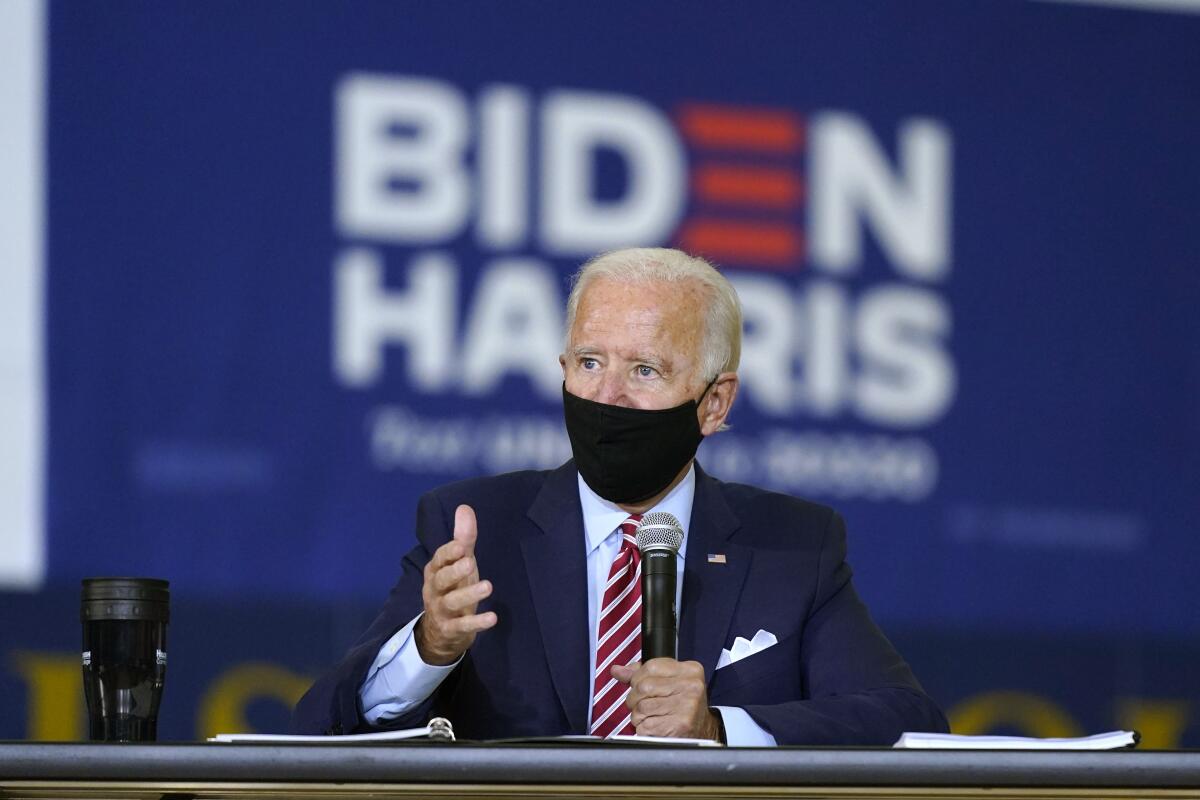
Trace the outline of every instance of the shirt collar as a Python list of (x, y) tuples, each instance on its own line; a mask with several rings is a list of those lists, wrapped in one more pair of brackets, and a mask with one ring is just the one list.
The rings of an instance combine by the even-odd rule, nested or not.
[[(586, 551), (589, 555), (630, 515), (615, 504), (598, 496), (577, 473), (577, 479), (585, 529)], [(693, 463), (684, 477), (666, 496), (645, 513), (662, 512), (670, 513), (678, 519), (684, 532), (684, 542), (680, 549), (680, 556), (686, 555), (687, 537), (695, 491), (695, 467)]]

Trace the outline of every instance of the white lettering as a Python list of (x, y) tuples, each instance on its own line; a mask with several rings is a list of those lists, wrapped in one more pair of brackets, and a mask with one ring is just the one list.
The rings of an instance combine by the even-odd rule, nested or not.
[(556, 287), (555, 274), (537, 261), (506, 259), (494, 262), (482, 275), (468, 320), (462, 359), (463, 364), (462, 385), (467, 394), (482, 395), (494, 390), (503, 376), (514, 372), (526, 375), (537, 390), (549, 399), (560, 396), (562, 374), (558, 362), (563, 321), (562, 315), (563, 299)]
[(516, 87), (496, 86), (485, 91), (480, 100), (480, 135), (478, 155), (479, 204), (478, 237), (483, 245), (496, 249), (511, 248), (520, 244), (527, 236), (529, 211), (528, 186), (529, 157), (528, 150), (530, 102), (527, 92)]
[[(681, 146), (673, 129), (661, 113), (645, 103), (625, 96), (561, 91), (553, 93), (544, 102), (542, 126), (543, 148), (541, 178), (543, 245), (551, 253), (567, 255), (590, 254), (600, 250), (665, 241), (677, 225), (685, 199), (684, 162)], [(623, 198), (601, 202), (595, 196), (594, 157), (598, 147), (616, 151), (625, 159), (629, 179)]]
[(464, 227), (470, 207), (469, 181), (461, 163), (468, 132), (468, 117), (464, 102), (452, 85), (437, 81), (353, 75), (340, 82), (337, 91), (338, 124), (337, 139), (337, 220), (342, 235), (368, 237), (397, 242), (435, 242), (451, 238)]
[(849, 309), (845, 288), (827, 281), (812, 281), (808, 286), (805, 299), (806, 316), (804, 359), (804, 397), (809, 411), (818, 417), (832, 417), (841, 411), (846, 401), (849, 365)]
[(425, 253), (415, 258), (408, 272), (409, 287), (406, 293), (384, 287), (384, 269), (378, 254), (363, 247), (345, 251), (335, 264), (334, 309), (334, 372), (344, 385), (363, 388), (377, 381), (383, 369), (383, 349), (385, 345), (403, 344), (408, 348), (407, 378), (419, 389), (430, 393), (447, 388), (451, 374), (456, 316), (457, 266), (448, 256), (438, 253)]
[(942, 125), (927, 119), (906, 122), (899, 131), (899, 174), (894, 175), (868, 128), (859, 119), (844, 113), (819, 114), (813, 124), (810, 169), (812, 196), (810, 227), (814, 264), (834, 274), (850, 274), (862, 261), (862, 246), (858, 218), (860, 214), (869, 222), (878, 242), (900, 272), (914, 279), (935, 281), (945, 277), (949, 269), (950, 241), (950, 135)]
[(789, 293), (782, 291), (778, 281), (770, 278), (740, 275), (730, 279), (742, 302), (745, 328), (742, 344), (739, 374), (749, 401), (768, 413), (780, 416), (789, 414), (794, 407), (796, 334), (794, 320), (794, 307)]
[(916, 427), (933, 421), (944, 413), (954, 396), (956, 385), (954, 365), (941, 344), (950, 334), (950, 315), (940, 297), (924, 291), (896, 286), (872, 289), (861, 301), (856, 321), (856, 336), (862, 368), (854, 390), (858, 413), (869, 421), (897, 427)]
[(48, 409), (46, 323), (48, 265), (45, 253), (48, 173), (46, 149), (46, 109), (48, 105), (49, 4), (42, 2), (0, 2), (0, 177), (0, 316), (4, 331), (0, 343), (0, 469), (0, 591), (40, 589), (46, 574), (47, 531), (45, 494)]

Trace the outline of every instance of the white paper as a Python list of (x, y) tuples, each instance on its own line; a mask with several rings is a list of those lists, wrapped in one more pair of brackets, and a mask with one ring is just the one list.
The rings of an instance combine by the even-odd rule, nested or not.
[(706, 739), (675, 737), (667, 737), (636, 735), (615, 735), (608, 738), (609, 741), (649, 744), (660, 744), (702, 746), (702, 747), (711, 746), (719, 747), (724, 746), (720, 742), (710, 739)]
[(691, 738), (635, 735), (615, 735), (608, 737), (603, 737), (592, 735), (567, 735), (545, 739), (536, 739), (536, 741), (561, 741), (582, 742), (598, 744), (613, 742), (639, 744), (659, 744), (697, 746), (713, 746), (720, 747), (725, 746), (716, 740)]
[(1137, 732), (1120, 730), (1085, 737), (1067, 738), (1042, 738), (1007, 736), (967, 736), (963, 735), (905, 732), (892, 747), (915, 749), (993, 749), (1018, 750), (1104, 750), (1127, 748), (1137, 743), (1138, 736)]
[[(209, 738), (209, 742), (232, 743), (272, 743), (345, 744), (394, 741), (432, 736), (433, 726), (429, 725), (417, 728), (344, 735), (249, 734), (242, 733), (222, 734)], [(453, 741), (452, 732), (449, 741)]]

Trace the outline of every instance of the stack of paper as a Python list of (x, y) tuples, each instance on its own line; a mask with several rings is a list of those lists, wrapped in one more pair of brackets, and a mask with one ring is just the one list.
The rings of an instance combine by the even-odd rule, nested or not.
[(289, 743), (338, 744), (381, 742), (421, 738), (427, 738), (439, 741), (455, 741), (451, 724), (443, 718), (432, 718), (428, 725), (418, 728), (383, 731), (370, 733), (333, 736), (313, 735), (265, 734), (222, 734), (209, 738), (209, 742), (236, 743), (268, 743), (285, 744)]
[(905, 732), (895, 744), (894, 748), (929, 749), (1080, 750), (1103, 750), (1129, 748), (1135, 747), (1140, 738), (1138, 732), (1120, 730), (1085, 737), (1069, 738), (1041, 738), (1006, 736), (972, 736), (945, 734)]

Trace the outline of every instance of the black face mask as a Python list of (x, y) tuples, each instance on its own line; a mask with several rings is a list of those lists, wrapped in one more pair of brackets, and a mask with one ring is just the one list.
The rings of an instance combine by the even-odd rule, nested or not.
[(666, 488), (694, 456), (703, 437), (697, 417), (698, 405), (715, 381), (715, 377), (698, 400), (690, 400), (673, 408), (662, 410), (646, 410), (622, 407), (595, 402), (571, 394), (563, 387), (565, 422), (577, 469), (588, 486), (602, 498), (618, 504), (635, 504), (653, 497)]

